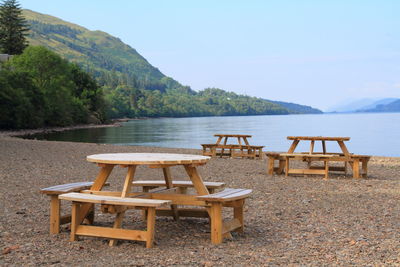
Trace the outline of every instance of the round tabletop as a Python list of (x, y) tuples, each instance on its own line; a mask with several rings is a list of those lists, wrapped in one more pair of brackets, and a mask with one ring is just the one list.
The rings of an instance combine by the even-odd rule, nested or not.
[(207, 156), (184, 154), (160, 153), (110, 153), (108, 154), (96, 154), (87, 156), (87, 161), (91, 162), (107, 164), (135, 165), (148, 165), (171, 164), (194, 164), (205, 163), (211, 159)]

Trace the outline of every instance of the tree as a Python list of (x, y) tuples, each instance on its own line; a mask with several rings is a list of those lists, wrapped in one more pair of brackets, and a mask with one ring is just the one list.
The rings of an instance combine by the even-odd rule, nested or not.
[(12, 55), (17, 55), (22, 53), (27, 46), (26, 38), (28, 29), (26, 21), (22, 15), (22, 11), (18, 3), (14, 0), (6, 0), (0, 7), (0, 52)]

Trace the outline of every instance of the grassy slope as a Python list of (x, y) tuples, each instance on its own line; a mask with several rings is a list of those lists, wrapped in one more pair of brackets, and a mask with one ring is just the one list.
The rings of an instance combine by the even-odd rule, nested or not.
[[(101, 31), (91, 31), (81, 26), (64, 21), (55, 17), (38, 13), (28, 10), (24, 10), (23, 13), (29, 24), (31, 24), (31, 34), (27, 40), (33, 45), (42, 45), (58, 53), (69, 60), (76, 62), (84, 66), (89, 66), (97, 71), (115, 71), (119, 73), (127, 73), (135, 76), (140, 79), (148, 79), (155, 82), (165, 77), (158, 69), (154, 67), (134, 49), (124, 43), (119, 39)], [(69, 30), (68, 35), (60, 33), (60, 30)], [(55, 26), (65, 26), (63, 27), (55, 28), (50, 25)]]

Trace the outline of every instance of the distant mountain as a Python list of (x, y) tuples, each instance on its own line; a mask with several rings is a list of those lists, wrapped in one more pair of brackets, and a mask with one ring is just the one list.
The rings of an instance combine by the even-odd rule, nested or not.
[(292, 103), (285, 102), (279, 101), (275, 101), (269, 100), (267, 101), (271, 101), (271, 102), (282, 106), (286, 108), (291, 112), (289, 113), (300, 114), (320, 114), (324, 113), (320, 110), (309, 106)]
[(354, 101), (345, 103), (345, 104), (338, 105), (327, 110), (330, 112), (349, 113), (356, 112), (360, 112), (372, 110), (381, 105), (387, 105), (399, 99), (395, 98), (380, 98), (376, 99), (364, 98), (365, 99), (361, 99)]
[(397, 99), (397, 100), (390, 102), (386, 104), (379, 104), (373, 108), (362, 110), (364, 112), (400, 112), (400, 99)]

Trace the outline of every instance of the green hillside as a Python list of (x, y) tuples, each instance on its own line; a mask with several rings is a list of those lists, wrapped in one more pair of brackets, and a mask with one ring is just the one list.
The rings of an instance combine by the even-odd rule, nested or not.
[(139, 54), (136, 50), (125, 44), (119, 39), (101, 31), (91, 31), (75, 24), (69, 23), (55, 17), (34, 12), (30, 10), (24, 10), (23, 13), (29, 24), (31, 31), (28, 40), (31, 45), (37, 45), (44, 46), (73, 62), (79, 63), (83, 68), (95, 74), (96, 77), (107, 77), (108, 74), (129, 80), (136, 79), (156, 83), (162, 82), (163, 78), (170, 82), (169, 86), (180, 86), (177, 82), (167, 79), (159, 70), (148, 63), (146, 59)]
[(317, 113), (321, 111), (295, 104), (288, 107), (280, 103), (253, 97), (240, 95), (215, 88), (210, 88), (197, 92), (193, 91), (189, 87), (183, 86), (173, 79), (166, 76), (153, 66), (133, 48), (125, 44), (119, 39), (101, 31), (91, 31), (81, 26), (64, 21), (58, 18), (28, 10), (23, 10), (31, 31), (28, 40), (31, 46), (44, 46), (60, 55), (64, 58), (79, 65), (87, 72), (94, 76), (101, 87), (107, 108), (107, 114), (109, 118), (159, 117), (163, 116), (172, 117), (207, 116), (258, 115), (304, 113)]

